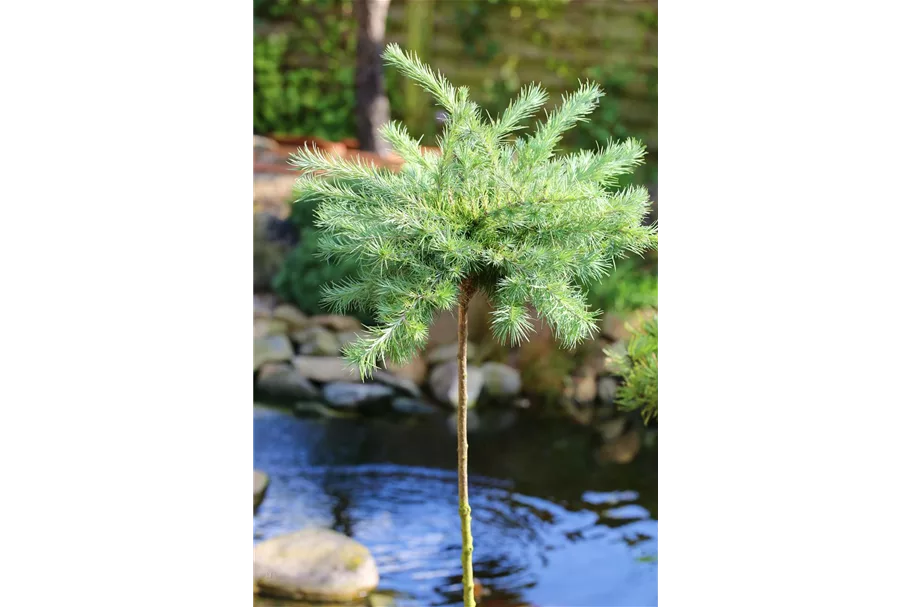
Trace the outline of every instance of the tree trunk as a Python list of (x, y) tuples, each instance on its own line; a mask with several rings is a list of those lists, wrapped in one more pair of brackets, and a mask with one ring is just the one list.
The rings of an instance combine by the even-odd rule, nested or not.
[(468, 482), (467, 463), (468, 453), (467, 430), (467, 324), (468, 306), (475, 289), (471, 282), (467, 280), (462, 283), (459, 299), (458, 318), (458, 422), (457, 430), (458, 450), (458, 472), (459, 510), (461, 522), (462, 542), (463, 594), (465, 607), (475, 607), (472, 561), (473, 545), (470, 510), (468, 499)]
[(378, 129), (389, 120), (389, 103), (385, 93), (382, 59), (387, 14), (390, 0), (354, 0), (354, 12), (357, 23), (357, 39), (355, 84), (357, 135), (361, 150), (387, 155), (389, 148), (388, 144), (379, 137)]

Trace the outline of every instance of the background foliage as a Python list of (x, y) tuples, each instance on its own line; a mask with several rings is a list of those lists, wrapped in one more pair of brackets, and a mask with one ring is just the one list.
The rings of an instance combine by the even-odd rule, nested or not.
[(619, 365), (624, 382), (618, 390), (616, 399), (619, 409), (627, 411), (640, 410), (646, 422), (658, 416), (658, 322), (656, 317), (643, 325), (642, 329), (632, 335), (627, 346), (627, 354), (620, 356), (608, 351), (611, 361)]
[[(354, 65), (356, 45), (356, 29), (351, 0), (254, 0), (254, 133), (315, 136), (337, 141), (355, 135)], [(392, 100), (398, 102), (397, 87), (389, 86)]]
[[(608, 92), (589, 122), (582, 123), (561, 143), (566, 150), (590, 149), (610, 138), (636, 137), (646, 143), (650, 156), (633, 178), (638, 183), (655, 182), (657, 174), (657, 2), (653, 0), (606, 0), (595, 2), (576, 0), (437, 0), (433, 4), (430, 47), (424, 57), (450, 76), (456, 86), (470, 85), (476, 100), (493, 114), (501, 112), (523, 82), (540, 81), (555, 99), (576, 87), (579, 79), (591, 79)], [(355, 29), (351, 0), (254, 0), (254, 130), (262, 134), (312, 135), (337, 140), (353, 136)], [(405, 82), (392, 70), (387, 70), (387, 90), (394, 119), (405, 120), (413, 132), (431, 143), (438, 129), (431, 111), (420, 111), (425, 121), (417, 125), (402, 114)], [(392, 0), (387, 23), (387, 39), (407, 47), (405, 0)]]

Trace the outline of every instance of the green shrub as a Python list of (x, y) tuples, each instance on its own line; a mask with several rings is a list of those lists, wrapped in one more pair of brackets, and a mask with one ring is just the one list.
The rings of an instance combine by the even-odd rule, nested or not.
[(634, 332), (629, 341), (626, 354), (621, 356), (611, 351), (605, 351), (611, 361), (619, 366), (620, 374), (624, 381), (617, 393), (616, 402), (620, 409), (626, 411), (640, 410), (646, 423), (652, 418), (657, 418), (658, 412), (658, 322), (657, 317), (645, 323), (640, 331)]
[[(327, 261), (318, 254), (317, 241), (319, 234), (314, 224), (314, 209), (319, 201), (307, 200), (293, 204), (291, 219), (300, 230), (300, 241), (285, 259), (272, 283), (273, 290), (282, 298), (293, 303), (305, 313), (313, 315), (328, 313), (327, 309), (321, 305), (322, 288), (330, 283), (342, 281), (357, 275), (357, 263), (349, 260), (339, 260)], [(354, 314), (365, 324), (372, 324), (373, 317), (365, 313)]]
[(658, 304), (658, 280), (657, 273), (650, 260), (637, 257), (619, 259), (615, 268), (607, 278), (590, 286), (588, 296), (591, 307), (612, 313), (625, 313), (644, 308), (656, 308)]

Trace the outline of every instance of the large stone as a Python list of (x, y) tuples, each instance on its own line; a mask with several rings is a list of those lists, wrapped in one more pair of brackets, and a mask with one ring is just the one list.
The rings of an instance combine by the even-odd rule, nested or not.
[(386, 366), (386, 371), (394, 375), (399, 378), (407, 379), (413, 382), (417, 385), (421, 385), (427, 377), (427, 365), (421, 356), (415, 356), (409, 362), (402, 365), (397, 365), (389, 362)]
[(262, 364), (256, 375), (258, 380), (265, 379), (272, 376), (283, 374), (294, 368), (289, 362), (283, 361), (281, 362), (269, 362)]
[[(315, 603), (307, 601), (300, 601), (292, 599), (270, 597), (258, 595), (254, 595), (253, 600), (253, 607), (361, 607), (361, 603), (341, 602), (323, 602)], [(530, 607), (521, 605), (517, 607)]]
[(266, 362), (279, 362), (293, 359), (294, 354), (290, 340), (285, 335), (274, 335), (254, 338), (254, 372)]
[(339, 344), (335, 334), (323, 327), (318, 326), (314, 326), (296, 332), (292, 335), (292, 339), (299, 344), (298, 352), (303, 355), (328, 356), (335, 356), (339, 351)]
[(299, 401), (293, 406), (293, 411), (296, 416), (306, 418), (312, 417), (327, 418), (354, 418), (358, 416), (357, 411), (344, 411), (333, 409), (320, 402), (314, 401)]
[(255, 514), (263, 500), (270, 481), (268, 475), (263, 472), (254, 469), (253, 477), (254, 505), (254, 514)]
[[(428, 352), (425, 358), (432, 365), (442, 363), (456, 359), (458, 355), (458, 343), (452, 343), (435, 347)], [(474, 358), (476, 349), (475, 345), (470, 342), (466, 342), (467, 358), (470, 360)]]
[(254, 320), (254, 338), (261, 337), (265, 337), (275, 335), (283, 335), (287, 333), (288, 327), (287, 323), (285, 321), (268, 318), (258, 318)]
[(260, 368), (256, 383), (257, 390), (265, 395), (280, 399), (310, 399), (319, 397), (319, 391), (313, 383), (302, 375), (299, 370), (286, 363), (270, 363), (265, 364)]
[(379, 384), (344, 382), (330, 383), (325, 386), (323, 392), (323, 398), (332, 406), (344, 408), (354, 408), (364, 405), (388, 399), (394, 395), (394, 390), (387, 386)]
[(394, 596), (377, 592), (378, 593), (372, 593), (368, 598), (368, 607), (396, 607), (397, 603)]
[(593, 402), (597, 395), (597, 383), (594, 371), (587, 369), (583, 371), (583, 375), (572, 378), (573, 386), (573, 395), (576, 401), (583, 404), (587, 404)]
[(275, 307), (275, 303), (271, 297), (261, 294), (254, 294), (253, 300), (254, 308), (254, 319), (259, 318), (271, 318), (273, 309)]
[(357, 331), (361, 330), (362, 326), (359, 320), (353, 317), (338, 315), (317, 315), (310, 319), (311, 323), (331, 329), (336, 332)]
[(282, 320), (286, 322), (291, 330), (296, 330), (308, 328), (312, 324), (306, 315), (297, 308), (289, 304), (281, 304), (274, 309), (272, 315), (274, 319)]
[(292, 599), (318, 601), (349, 601), (363, 598), (379, 584), (379, 575), (375, 562), (367, 547), (333, 530), (310, 528), (262, 541), (254, 547), (254, 589), (258, 594)]
[(405, 378), (400, 378), (386, 371), (378, 370), (373, 371), (373, 379), (376, 381), (392, 387), (404, 393), (416, 398), (420, 396), (420, 388), (412, 381)]
[(599, 425), (598, 430), (601, 435), (606, 442), (612, 441), (620, 437), (626, 428), (627, 422), (623, 416), (605, 421)]
[(430, 404), (419, 399), (407, 397), (397, 397), (392, 400), (392, 407), (396, 412), (408, 415), (431, 415), (439, 413), (440, 409)]
[[(434, 368), (431, 373), (429, 383), (431, 392), (436, 399), (444, 403), (449, 403), (454, 407), (458, 407), (458, 364), (456, 360), (451, 360)], [(480, 368), (473, 366), (467, 366), (467, 407), (473, 407), (476, 403), (484, 383), (484, 375)]]
[(346, 346), (353, 343), (359, 339), (365, 333), (362, 331), (345, 331), (337, 334), (336, 336), (338, 343), (339, 351)]
[(603, 377), (598, 380), (598, 397), (601, 403), (605, 404), (609, 404), (613, 403), (615, 397), (618, 389), (618, 383), (613, 377)]
[(600, 447), (598, 454), (598, 459), (603, 463), (611, 462), (621, 464), (627, 464), (634, 460), (641, 447), (641, 439), (638, 431), (634, 427), (624, 434), (608, 442)]
[(485, 393), (497, 399), (503, 399), (520, 394), (521, 389), (521, 378), (519, 372), (515, 369), (505, 364), (494, 362), (487, 362), (481, 367), (484, 378), (483, 385)]
[(293, 359), (294, 367), (305, 377), (311, 380), (322, 382), (347, 381), (355, 381), (359, 379), (358, 371), (345, 360), (334, 356), (298, 356)]

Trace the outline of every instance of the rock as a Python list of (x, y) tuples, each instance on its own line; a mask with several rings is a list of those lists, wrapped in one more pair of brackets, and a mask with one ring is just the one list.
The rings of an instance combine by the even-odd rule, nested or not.
[(336, 335), (324, 327), (318, 326), (314, 326), (309, 328), (297, 331), (292, 335), (292, 339), (299, 344), (298, 352), (303, 355), (328, 356), (334, 356), (338, 354), (339, 350), (339, 344)]
[(349, 601), (362, 598), (377, 586), (380, 577), (375, 562), (367, 547), (333, 530), (310, 528), (262, 541), (254, 547), (254, 587), (256, 592), (263, 595), (302, 600), (321, 601)]
[(344, 418), (353, 418), (357, 417), (357, 412), (345, 412), (332, 409), (321, 402), (311, 401), (303, 401), (295, 403), (293, 410), (295, 415), (299, 417)]
[[(451, 360), (434, 368), (430, 375), (429, 383), (431, 392), (436, 399), (444, 403), (449, 403), (454, 407), (458, 407), (458, 365), (456, 360)], [(473, 407), (476, 403), (484, 383), (484, 375), (480, 368), (473, 366), (467, 366), (467, 407)]]
[(394, 597), (387, 594), (373, 593), (368, 598), (368, 607), (396, 607), (396, 602)]
[[(481, 427), (481, 419), (475, 410), (469, 409), (466, 416), (466, 426), (467, 432), (472, 433), (477, 432)], [(447, 418), (447, 426), (453, 435), (457, 435), (458, 413), (454, 412)]]
[(599, 432), (605, 441), (609, 442), (617, 438), (622, 435), (626, 427), (626, 419), (622, 417), (606, 421), (600, 424), (598, 428)]
[(325, 386), (323, 392), (323, 398), (333, 407), (353, 408), (366, 404), (387, 399), (394, 395), (394, 390), (387, 386), (379, 384), (344, 382), (330, 383)]
[[(451, 343), (444, 345), (438, 346), (429, 351), (425, 357), (428, 363), (432, 365), (446, 362), (450, 360), (455, 360), (458, 355), (458, 343)], [(467, 342), (466, 351), (467, 349), (467, 357), (470, 361), (474, 357), (476, 348), (473, 343)]]
[(267, 362), (278, 362), (291, 360), (294, 355), (290, 340), (285, 335), (275, 335), (255, 338), (254, 339), (254, 372), (262, 365)]
[(364, 333), (363, 331), (346, 331), (338, 334), (336, 336), (338, 342), (339, 352), (346, 346), (358, 340)]
[(270, 481), (268, 475), (263, 472), (254, 469), (253, 479), (254, 501), (254, 514), (255, 514), (263, 500)]
[(400, 378), (388, 372), (379, 369), (374, 371), (373, 376), (374, 380), (397, 389), (402, 392), (416, 398), (420, 396), (420, 388), (412, 381), (405, 378)]
[(602, 377), (598, 382), (597, 391), (600, 402), (604, 404), (609, 404), (613, 403), (618, 387), (618, 383), (614, 378), (608, 377)]
[(291, 330), (298, 330), (308, 328), (312, 324), (306, 315), (297, 308), (289, 304), (282, 304), (273, 309), (272, 318), (285, 321)]
[(271, 318), (273, 309), (275, 305), (272, 297), (260, 294), (254, 294), (253, 300), (254, 308), (254, 319), (259, 318)]
[(336, 332), (357, 331), (361, 330), (362, 326), (359, 320), (353, 317), (337, 315), (319, 315), (311, 317), (310, 321), (314, 324), (331, 329)]
[(421, 385), (427, 377), (427, 365), (421, 356), (415, 356), (409, 362), (404, 365), (396, 365), (392, 363), (387, 364), (386, 371), (399, 378), (407, 379), (413, 382), (417, 385)]
[(392, 401), (392, 408), (397, 412), (408, 415), (432, 415), (440, 412), (440, 409), (430, 404), (418, 399), (407, 397), (395, 397)]
[(260, 367), (257, 374), (257, 379), (264, 379), (274, 375), (282, 374), (288, 371), (293, 370), (293, 366), (287, 362), (267, 362)]
[(311, 399), (320, 397), (318, 388), (295, 368), (284, 364), (280, 367), (278, 363), (266, 363), (260, 370), (256, 383), (257, 390), (265, 395), (280, 399)]
[(497, 399), (504, 399), (509, 397), (518, 395), (521, 390), (521, 378), (519, 372), (515, 369), (507, 365), (496, 362), (488, 362), (481, 366), (484, 379), (483, 384), (484, 392)]
[(254, 320), (254, 338), (261, 337), (265, 337), (275, 335), (285, 335), (288, 329), (288, 325), (285, 321), (268, 318), (258, 318)]
[[(343, 602), (323, 602), (315, 603), (307, 601), (299, 601), (291, 599), (284, 599), (254, 595), (253, 600), (253, 607), (361, 607), (362, 603), (358, 602), (353, 604), (347, 601)], [(518, 606), (522, 607), (528, 606)]]
[(641, 442), (639, 434), (635, 429), (631, 429), (630, 431), (614, 440), (602, 446), (599, 450), (599, 459), (603, 462), (611, 462), (621, 464), (627, 464), (634, 460), (639, 451), (641, 446)]
[(357, 381), (359, 377), (357, 369), (351, 366), (343, 359), (333, 356), (297, 356), (293, 358), (294, 367), (305, 377), (311, 380), (322, 382), (345, 381)]
[(594, 401), (597, 395), (597, 385), (595, 373), (590, 370), (586, 370), (585, 374), (580, 377), (573, 377), (573, 395), (577, 402), (584, 404), (590, 403)]

